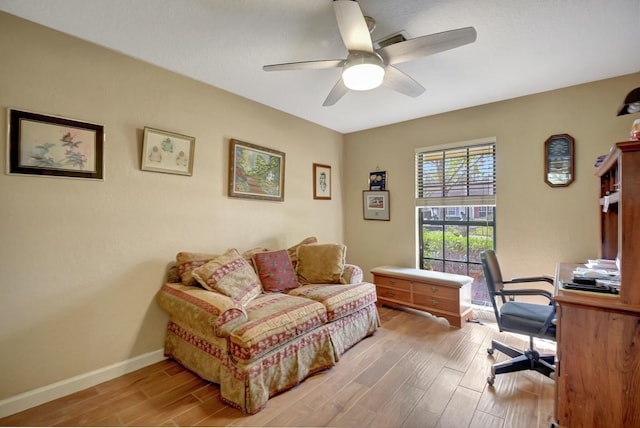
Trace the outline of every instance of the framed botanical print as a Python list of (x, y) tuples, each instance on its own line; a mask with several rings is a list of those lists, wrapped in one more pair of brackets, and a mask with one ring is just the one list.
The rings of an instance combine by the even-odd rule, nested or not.
[(102, 125), (90, 123), (73, 119), (18, 110), (8, 109), (9, 139), (7, 146), (8, 174), (18, 174), (102, 180), (104, 171), (103, 159), (104, 129)]

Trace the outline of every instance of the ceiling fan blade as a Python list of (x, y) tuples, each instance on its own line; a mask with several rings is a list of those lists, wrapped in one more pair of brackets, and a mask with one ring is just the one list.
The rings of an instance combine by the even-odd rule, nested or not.
[(323, 104), (323, 106), (332, 106), (338, 101), (348, 92), (348, 88), (344, 84), (344, 83), (341, 77), (334, 86), (328, 95)]
[(387, 66), (385, 69), (385, 75), (383, 85), (403, 94), (407, 95), (411, 97), (416, 97), (422, 94), (425, 90), (425, 88), (412, 78), (400, 70), (392, 66)]
[(468, 44), (476, 41), (477, 35), (476, 31), (474, 27), (467, 27), (443, 32), (410, 39), (405, 41), (387, 46), (377, 50), (378, 54), (382, 57), (385, 63), (391, 65), (406, 62)]
[(350, 51), (354, 50), (358, 51), (373, 52), (373, 47), (370, 33), (363, 14), (357, 1), (349, 0), (334, 0), (333, 4), (337, 22), (341, 36), (346, 47)]
[(287, 63), (268, 65), (263, 66), (263, 71), (276, 71), (289, 70), (312, 69), (323, 69), (343, 67), (345, 60), (318, 60), (316, 61), (307, 61), (301, 62)]

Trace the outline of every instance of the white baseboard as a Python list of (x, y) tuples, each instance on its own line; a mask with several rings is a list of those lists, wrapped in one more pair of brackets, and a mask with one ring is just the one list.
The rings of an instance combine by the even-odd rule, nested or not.
[(0, 418), (14, 414), (27, 409), (70, 394), (96, 385), (134, 371), (165, 359), (163, 349), (160, 349), (99, 369), (32, 390), (0, 401)]

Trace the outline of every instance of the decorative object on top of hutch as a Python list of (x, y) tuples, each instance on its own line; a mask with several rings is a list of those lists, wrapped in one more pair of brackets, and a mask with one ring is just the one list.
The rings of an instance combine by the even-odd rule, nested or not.
[[(600, 257), (610, 259), (619, 258), (621, 286), (619, 295), (570, 291), (557, 289), (555, 301), (558, 306), (557, 321), (557, 375), (556, 382), (555, 421), (564, 427), (635, 427), (640, 426), (640, 407), (637, 402), (640, 392), (640, 235), (640, 141), (616, 143), (595, 173), (600, 179), (600, 210), (601, 234)], [(570, 278), (575, 265), (558, 264), (557, 280)]]
[(574, 138), (567, 134), (560, 134), (549, 137), (544, 144), (545, 151), (544, 156), (545, 165), (544, 180), (550, 187), (565, 187), (571, 184), (574, 180)]

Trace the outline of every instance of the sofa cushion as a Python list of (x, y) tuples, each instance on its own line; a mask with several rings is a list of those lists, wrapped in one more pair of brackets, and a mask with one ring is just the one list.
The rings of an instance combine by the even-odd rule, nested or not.
[(300, 246), (304, 245), (315, 244), (318, 242), (316, 237), (312, 236), (306, 238), (299, 243), (287, 249), (292, 264), (295, 270), (298, 262), (298, 257), (297, 253)]
[(317, 244), (313, 245), (301, 245), (298, 249), (298, 257), (299, 261), (296, 270), (301, 282), (315, 284), (340, 283), (345, 264), (346, 246), (342, 244)]
[(244, 306), (252, 299), (261, 293), (261, 286), (258, 278), (253, 268), (242, 255), (240, 255), (236, 249), (230, 249), (222, 255), (217, 257), (192, 271), (192, 275), (204, 288), (221, 293), (230, 297), (239, 303)]
[(192, 275), (193, 270), (205, 264), (218, 256), (218, 254), (214, 254), (191, 252), (179, 252), (176, 257), (176, 268), (182, 284), (190, 286), (198, 285), (198, 283)]
[(302, 297), (316, 301), (324, 305), (327, 312), (328, 321), (332, 321), (351, 314), (372, 303), (377, 300), (375, 285), (370, 283), (363, 282), (358, 284), (342, 284), (338, 285), (328, 284), (327, 285), (317, 284), (304, 285), (288, 292), (289, 295)]
[(290, 260), (287, 250), (277, 250), (257, 253), (253, 255), (253, 263), (263, 288), (264, 292), (284, 292), (299, 286), (296, 275)]
[(265, 293), (255, 298), (245, 307), (248, 319), (245, 323), (232, 330), (230, 336), (230, 351), (233, 357), (240, 360), (253, 360), (281, 345), (318, 327), (327, 322), (327, 314), (324, 306), (312, 300), (280, 293)]

